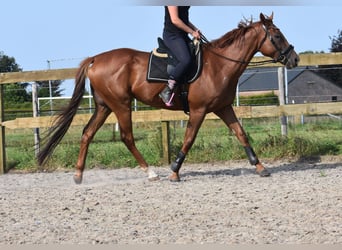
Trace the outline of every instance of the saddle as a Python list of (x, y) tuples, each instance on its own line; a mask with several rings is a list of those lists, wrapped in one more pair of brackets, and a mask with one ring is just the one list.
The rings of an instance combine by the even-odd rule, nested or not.
[[(177, 58), (173, 55), (164, 43), (164, 42), (159, 36), (158, 41), (158, 48), (156, 48), (150, 53), (147, 74), (147, 81), (153, 83), (168, 82), (169, 73), (172, 69), (178, 62)], [(197, 79), (201, 72), (202, 66), (202, 53), (200, 43), (198, 40), (194, 40), (189, 43), (189, 47), (192, 58), (192, 62), (190, 67), (184, 76), (185, 79), (183, 83), (191, 83)]]
[[(178, 62), (177, 58), (174, 56), (164, 43), (164, 41), (160, 38), (158, 38), (158, 48), (156, 48), (150, 53), (148, 66), (147, 73), (147, 82), (154, 83), (167, 82), (169, 77), (169, 73), (172, 69)], [(188, 85), (194, 81), (198, 78), (201, 72), (202, 68), (202, 54), (201, 45), (198, 40), (194, 40), (189, 43), (189, 47), (192, 59), (191, 65), (187, 71), (184, 75), (184, 80), (180, 86), (180, 97), (182, 101), (184, 111), (187, 115), (189, 113), (188, 96)]]

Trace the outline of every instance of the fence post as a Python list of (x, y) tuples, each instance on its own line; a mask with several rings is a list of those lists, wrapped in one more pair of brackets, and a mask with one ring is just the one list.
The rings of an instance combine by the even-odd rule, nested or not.
[[(38, 97), (37, 84), (38, 83), (34, 82), (32, 84), (32, 99), (33, 113), (33, 117), (38, 117), (39, 115)], [(37, 157), (38, 154), (40, 150), (40, 143), (39, 128), (34, 128), (34, 142), (35, 156)], [(52, 101), (50, 98), (50, 102)]]
[(4, 122), (4, 109), (3, 90), (3, 86), (5, 86), (1, 84), (0, 87), (0, 174), (4, 174), (6, 170), (6, 161), (5, 142), (5, 128), (6, 127), (2, 126), (2, 122)]
[[(281, 105), (285, 105), (285, 84), (287, 84), (285, 79), (285, 68), (283, 67), (279, 67), (278, 70), (278, 76), (279, 94), (279, 104)], [(283, 136), (287, 136), (287, 117), (283, 115), (280, 116), (281, 130), (281, 135)]]
[(161, 124), (162, 132), (162, 140), (163, 158), (163, 162), (169, 164), (170, 164), (171, 160), (170, 159), (170, 122), (168, 121), (162, 121), (162, 126)]

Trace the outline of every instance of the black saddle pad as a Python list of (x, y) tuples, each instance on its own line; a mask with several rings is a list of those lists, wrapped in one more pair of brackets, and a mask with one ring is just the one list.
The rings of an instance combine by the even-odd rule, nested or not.
[[(170, 59), (166, 53), (158, 53), (158, 50), (155, 50), (150, 53), (148, 66), (147, 73), (147, 81), (152, 83), (161, 82), (167, 82), (169, 76), (167, 68), (172, 66), (171, 62), (170, 64)], [(202, 52), (200, 48), (198, 52), (195, 56), (194, 54), (190, 68), (185, 75), (187, 83), (191, 83), (197, 79), (201, 72), (202, 66)]]

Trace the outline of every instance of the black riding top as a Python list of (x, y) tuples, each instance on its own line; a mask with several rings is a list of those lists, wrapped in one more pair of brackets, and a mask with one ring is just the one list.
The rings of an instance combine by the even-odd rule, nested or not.
[[(168, 32), (175, 33), (182, 33), (186, 35), (186, 32), (182, 30), (177, 27), (172, 23), (171, 19), (167, 6), (165, 6), (165, 11), (164, 26), (164, 30)], [(189, 24), (189, 10), (190, 6), (178, 6), (178, 15), (181, 20), (187, 25)]]

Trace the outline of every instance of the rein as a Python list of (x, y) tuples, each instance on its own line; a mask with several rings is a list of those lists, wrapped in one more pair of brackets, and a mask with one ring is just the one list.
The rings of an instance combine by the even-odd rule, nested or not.
[(239, 60), (228, 57), (227, 57), (216, 52), (210, 49), (209, 48), (209, 52), (210, 52), (217, 56), (226, 60), (227, 60), (238, 63), (243, 64), (247, 64), (253, 66), (255, 66), (262, 65), (270, 63), (276, 63), (277, 61), (273, 59), (265, 60), (256, 62), (252, 62), (243, 60)]
[[(225, 56), (218, 53), (211, 49), (214, 47), (210, 46), (210, 42), (202, 33), (201, 35), (201, 43), (209, 45), (208, 46), (208, 51), (219, 57), (224, 59), (230, 61), (242, 64), (248, 64), (254, 66), (262, 65), (270, 63), (276, 63), (276, 60), (273, 59), (260, 61), (258, 62), (253, 62), (242, 60), (235, 59), (228, 57)], [(263, 44), (267, 37), (267, 34), (266, 34), (264, 39), (263, 40), (262, 44)]]
[(212, 50), (211, 48), (214, 48), (210, 45), (210, 41), (202, 34), (201, 35), (200, 40), (202, 44), (207, 44), (209, 49), (209, 52), (213, 53), (213, 54), (226, 60), (227, 60), (243, 64), (247, 64), (250, 63), (244, 60), (239, 60), (227, 57), (220, 54)]
[[(281, 51), (275, 43), (271, 36), (270, 40), (276, 49), (280, 54), (278, 58), (276, 59), (272, 59), (255, 62), (253, 62), (242, 60), (234, 59), (220, 54), (212, 50), (213, 46), (210, 46), (210, 42), (202, 33), (200, 39), (201, 43), (209, 45), (208, 46), (208, 51), (221, 58), (234, 62), (242, 64), (247, 64), (253, 66), (257, 66), (266, 64), (271, 63), (275, 63), (279, 62), (285, 64), (286, 64), (287, 60), (287, 55), (295, 48), (291, 45), (289, 45), (289, 46), (285, 51)], [(267, 38), (269, 34), (268, 30), (264, 27), (265, 32), (265, 36), (262, 41), (258, 49), (259, 50), (262, 46)]]

